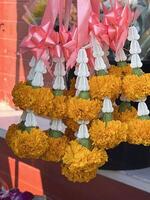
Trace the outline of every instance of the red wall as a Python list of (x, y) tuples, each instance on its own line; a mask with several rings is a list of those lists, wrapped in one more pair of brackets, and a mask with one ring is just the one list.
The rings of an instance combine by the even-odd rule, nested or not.
[(23, 20), (21, 18), (24, 11), (23, 6), (24, 3), (28, 2), (28, 0), (0, 0), (0, 101), (5, 100), (11, 103), (11, 91), (15, 83), (19, 81), (20, 80), (24, 80), (25, 75), (28, 69), (27, 70), (28, 65), (27, 64), (28, 62), (27, 55), (22, 58), (23, 57), (18, 54), (20, 41), (26, 35), (27, 31), (27, 26)]

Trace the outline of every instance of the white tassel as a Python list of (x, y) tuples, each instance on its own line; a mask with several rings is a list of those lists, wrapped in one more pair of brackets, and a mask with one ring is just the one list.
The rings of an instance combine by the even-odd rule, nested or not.
[(96, 43), (93, 43), (93, 55), (96, 59), (96, 57), (100, 57), (104, 56), (104, 52), (98, 42), (94, 42)]
[(30, 70), (28, 75), (27, 78), (28, 81), (32, 81), (34, 77), (35, 73), (35, 70), (33, 66)]
[(36, 127), (37, 126), (37, 122), (35, 116), (32, 111), (30, 111), (28, 110), (26, 115), (25, 124), (26, 127)]
[(131, 67), (134, 68), (141, 68), (143, 64), (142, 63), (140, 58), (138, 54), (134, 54), (132, 55), (131, 56)]
[(140, 116), (150, 115), (149, 114), (150, 112), (145, 102), (139, 102), (138, 105), (138, 111), (137, 115)]
[(46, 67), (43, 61), (41, 60), (39, 60), (36, 65), (35, 68), (35, 72), (39, 72), (45, 74), (47, 72)]
[(21, 116), (21, 121), (25, 122), (27, 114), (26, 110), (25, 112), (24, 110)]
[(102, 70), (106, 70), (106, 65), (102, 57), (96, 57), (95, 60), (94, 69), (97, 71)]
[(119, 49), (118, 53), (117, 51), (116, 54), (115, 61), (117, 62), (122, 61), (126, 61), (127, 59), (127, 58), (123, 49), (121, 49), (123, 48)]
[(132, 42), (131, 40), (130, 48), (129, 52), (131, 53), (129, 54), (140, 54), (141, 53), (141, 49), (139, 44), (138, 41), (134, 40)]
[(80, 62), (79, 67), (77, 74), (78, 78), (79, 77), (83, 76), (86, 77), (90, 76), (90, 71), (89, 73), (88, 67), (86, 63), (81, 63)]
[(52, 130), (59, 131), (63, 133), (65, 133), (65, 131), (67, 127), (60, 118), (59, 120), (52, 120), (50, 125), (50, 129)]
[(76, 134), (76, 136), (78, 139), (89, 138), (89, 134), (88, 130), (87, 125), (89, 122), (87, 124), (86, 120), (85, 123), (83, 120), (80, 124), (79, 128)]
[(81, 48), (78, 53), (76, 61), (78, 62), (76, 63), (87, 63), (88, 61), (88, 59), (86, 51), (84, 48)]
[(53, 86), (53, 89), (56, 90), (64, 90), (66, 88), (65, 85), (64, 78), (61, 76), (56, 76)]
[(75, 86), (77, 90), (82, 91), (89, 91), (89, 86), (88, 81), (86, 77), (78, 77), (76, 81), (76, 85)]
[(102, 112), (105, 113), (112, 113), (114, 110), (114, 108), (113, 108), (111, 100), (107, 97), (105, 97), (103, 103)]
[(65, 76), (66, 72), (65, 70), (65, 66), (64, 63), (60, 62), (57, 62), (55, 66), (54, 73), (55, 76)]
[(129, 26), (128, 35), (128, 40), (131, 41), (135, 40), (139, 40), (140, 37), (137, 30), (135, 26), (131, 26), (130, 28)]
[(34, 56), (33, 56), (30, 61), (29, 64), (30, 67), (34, 67), (36, 64), (36, 60)]
[(39, 87), (43, 87), (44, 85), (43, 74), (40, 72), (36, 72), (33, 79), (31, 83), (33, 87), (34, 86)]

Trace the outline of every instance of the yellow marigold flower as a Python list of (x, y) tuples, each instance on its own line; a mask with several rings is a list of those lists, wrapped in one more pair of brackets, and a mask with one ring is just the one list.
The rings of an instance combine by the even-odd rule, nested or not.
[(123, 92), (123, 94), (128, 100), (132, 100), (133, 101), (145, 98), (145, 97), (150, 95), (150, 74), (145, 74), (140, 76), (134, 75), (129, 75), (125, 77), (124, 76), (122, 88)]
[(74, 140), (75, 141), (71, 141), (67, 147), (63, 159), (62, 157), (63, 164), (67, 165), (70, 171), (79, 170), (90, 171), (105, 164), (105, 163), (108, 159), (106, 151), (102, 149), (100, 150), (99, 150), (96, 148), (90, 150), (78, 143), (78, 141)]
[(68, 143), (68, 140), (66, 136), (64, 136), (56, 138), (49, 136), (47, 142), (48, 140), (48, 148), (46, 152), (42, 155), (41, 159), (48, 161), (58, 162), (61, 161), (61, 160), (64, 155), (66, 147)]
[(48, 88), (34, 88), (31, 86), (26, 84), (26, 83), (21, 82), (15, 86), (12, 92), (13, 100), (15, 105), (19, 107), (20, 109), (24, 110), (28, 109), (32, 110), (37, 114), (45, 116), (48, 116), (48, 114), (53, 108), (52, 104), (53, 96), (53, 95), (50, 89)]
[(100, 101), (96, 100), (87, 100), (75, 97), (68, 99), (67, 109), (68, 107), (68, 117), (74, 120), (74, 121), (85, 120), (91, 120), (97, 118), (101, 109), (102, 103)]
[(48, 138), (46, 134), (38, 128), (31, 128), (31, 130), (29, 131), (23, 131), (17, 127), (19, 126), (14, 124), (9, 127), (6, 137), (6, 140), (8, 144), (11, 148), (15, 155), (16, 155), (21, 158), (38, 158), (42, 155), (44, 154), (48, 147), (48, 141), (47, 143)]
[(87, 171), (82, 170), (78, 170), (78, 169), (73, 171), (69, 169), (70, 168), (66, 165), (62, 165), (61, 169), (62, 175), (64, 175), (69, 181), (82, 183), (84, 182), (88, 182), (96, 177), (97, 168)]
[(91, 77), (89, 81), (90, 89), (90, 94), (93, 99), (96, 99), (94, 98), (101, 100), (106, 96), (112, 99), (116, 99), (119, 95), (121, 92), (121, 80), (120, 78), (113, 75), (107, 75), (103, 76), (95, 76)]
[(126, 141), (127, 125), (126, 123), (122, 123), (119, 121), (114, 121), (114, 120), (107, 122), (107, 125), (105, 122), (98, 120), (94, 120), (92, 123), (90, 128), (89, 131), (91, 139), (93, 142), (93, 144), (100, 148), (105, 148), (107, 149), (112, 148), (118, 145), (122, 142), (124, 142)]
[(143, 144), (145, 146), (150, 146), (150, 120), (143, 120), (139, 119), (135, 119), (128, 122), (128, 128), (127, 141), (131, 144), (136, 144), (138, 145)]
[(119, 109), (119, 107), (116, 107), (113, 114), (115, 120), (120, 120), (122, 122), (126, 122), (131, 120), (132, 119), (137, 117), (137, 111), (133, 106), (129, 108), (125, 108), (127, 109), (123, 112), (120, 112)]
[(51, 111), (49, 113), (49, 117), (53, 119), (61, 119), (65, 117), (67, 113), (67, 100), (66, 96), (55, 96), (52, 103), (53, 103), (53, 107)]
[(120, 67), (118, 66), (112, 65), (108, 70), (109, 74), (112, 75), (116, 75), (117, 77), (121, 77), (121, 78), (127, 75), (132, 74), (132, 69), (130, 65)]

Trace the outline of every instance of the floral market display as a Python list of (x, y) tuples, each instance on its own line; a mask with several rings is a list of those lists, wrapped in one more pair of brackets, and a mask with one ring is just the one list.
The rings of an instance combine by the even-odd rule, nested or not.
[[(60, 163), (62, 175), (72, 182), (87, 182), (96, 177), (96, 173), (99, 167), (103, 166), (108, 160), (107, 150), (115, 147), (123, 142), (139, 145), (150, 146), (150, 125), (149, 110), (146, 104), (146, 99), (150, 94), (150, 74), (144, 74), (141, 68), (142, 64), (140, 57), (141, 49), (138, 41), (140, 37), (134, 23), (137, 13), (132, 11), (128, 4), (122, 4), (115, 0), (108, 10), (102, 3), (103, 15), (99, 14), (100, 8), (100, 0), (76, 0), (77, 12), (77, 22), (73, 25), (69, 22), (72, 0), (50, 0), (46, 2), (44, 14), (40, 24), (30, 24), (28, 34), (21, 43), (21, 49), (22, 53), (29, 51), (32, 57), (29, 63), (30, 70), (26, 82), (21, 82), (14, 86), (12, 93), (13, 99), (15, 106), (23, 110), (23, 113), (19, 124), (11, 124), (7, 132), (6, 139), (7, 143), (14, 153), (16, 155), (21, 158), (38, 159)], [(36, 120), (36, 115), (49, 119), (49, 130), (41, 130)], [(116, 65), (110, 65), (108, 57), (110, 48), (113, 51)], [(127, 56), (124, 49), (125, 41), (129, 41), (129, 52)], [(49, 87), (45, 85), (45, 74), (49, 74)], [(74, 67), (74, 78), (70, 81), (69, 73)], [(131, 102), (137, 102), (138, 106), (136, 109)], [(127, 64), (127, 57), (131, 59), (130, 64)], [(58, 24), (58, 29), (56, 32), (56, 21)]]

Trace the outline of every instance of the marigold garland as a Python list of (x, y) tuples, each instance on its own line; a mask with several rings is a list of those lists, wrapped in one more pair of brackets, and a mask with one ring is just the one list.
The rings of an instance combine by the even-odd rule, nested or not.
[(97, 99), (102, 100), (103, 98), (107, 96), (108, 97), (111, 99), (116, 99), (119, 95), (121, 92), (121, 80), (120, 78), (113, 75), (106, 75), (104, 76), (95, 76), (91, 77), (89, 81), (90, 89), (90, 94), (93, 99)]
[(112, 66), (108, 69), (108, 71), (110, 75), (114, 75), (118, 77), (122, 77), (121, 78), (127, 75), (132, 74), (132, 69), (130, 65), (123, 66), (119, 67), (121, 66), (110, 65)]
[(52, 102), (53, 103), (52, 107), (53, 107), (51, 111), (48, 113), (50, 114), (48, 114), (51, 119), (62, 119), (66, 116), (67, 112), (67, 108), (66, 104), (67, 106), (66, 100), (67, 102), (67, 97), (65, 96), (55, 96)]
[[(108, 157), (106, 151), (102, 149), (98, 150), (97, 148), (92, 148), (94, 149), (90, 150), (80, 144), (79, 144), (77, 140), (70, 142), (66, 149), (65, 154), (62, 160), (63, 162), (63, 167), (62, 172), (68, 179), (73, 181), (74, 182), (79, 181), (77, 182), (81, 182), (86, 181), (87, 183), (90, 179), (95, 177), (96, 176), (92, 174), (96, 174), (95, 172), (97, 168), (105, 164), (106, 161), (107, 163)], [(77, 174), (81, 172), (81, 176), (80, 174)], [(89, 175), (88, 173), (89, 171)]]
[(100, 101), (96, 100), (87, 100), (76, 97), (75, 97), (68, 99), (67, 109), (68, 107), (68, 117), (74, 120), (74, 121), (85, 120), (90, 120), (90, 121), (98, 117), (99, 113), (101, 109), (102, 103)]
[(46, 134), (38, 128), (32, 128), (28, 131), (26, 130), (22, 131), (19, 127), (19, 125), (13, 124), (8, 128), (8, 130), (6, 135), (6, 139), (7, 143), (11, 148), (15, 155), (16, 155), (21, 158), (32, 158), (36, 159), (43, 155), (46, 150), (47, 150), (48, 146), (48, 141), (47, 143), (48, 138)]
[(64, 93), (66, 96), (74, 97), (76, 92), (75, 86), (76, 80), (75, 78), (74, 78), (70, 80), (70, 86), (69, 90), (65, 90)]
[(41, 159), (42, 159), (46, 161), (50, 161), (57, 162), (61, 161), (61, 160), (64, 155), (66, 147), (68, 143), (68, 138), (65, 136), (59, 137), (57, 138), (49, 136), (47, 142), (48, 140), (48, 148), (46, 152), (42, 155)]
[(127, 141), (131, 144), (136, 144), (138, 145), (143, 144), (145, 146), (149, 146), (150, 144), (150, 120), (143, 120), (139, 119), (135, 119), (128, 122), (128, 128)]
[(124, 76), (122, 88), (123, 90), (123, 95), (129, 100), (133, 101), (143, 99), (147, 96), (150, 95), (150, 74), (145, 74), (140, 76), (134, 75), (129, 75), (125, 77)]
[(64, 175), (69, 181), (82, 183), (84, 182), (88, 182), (96, 177), (97, 169), (97, 168), (87, 171), (81, 170), (77, 170), (79, 169), (72, 171), (71, 171), (67, 165), (62, 165), (61, 168), (62, 175)]
[(127, 124), (125, 123), (121, 123), (120, 121), (116, 121), (112, 120), (112, 121), (106, 123), (102, 121), (98, 120), (94, 120), (92, 123), (90, 128), (89, 131), (91, 139), (93, 142), (93, 144), (100, 148), (105, 148), (107, 149), (112, 148), (118, 145), (122, 142), (125, 142), (126, 140), (127, 128)]
[(131, 120), (132, 119), (137, 117), (137, 111), (133, 106), (129, 108), (125, 108), (127, 109), (123, 112), (119, 111), (119, 107), (116, 107), (113, 114), (115, 120), (120, 120), (122, 122), (126, 122)]
[(42, 87), (43, 88), (34, 88), (26, 83), (20, 82), (19, 84), (15, 85), (15, 86), (12, 92), (13, 100), (14, 104), (18, 107), (23, 110), (29, 109), (33, 111), (37, 114), (44, 116), (48, 116), (48, 113), (52, 111), (53, 107), (53, 101), (52, 103), (53, 97), (53, 95), (50, 89)]

